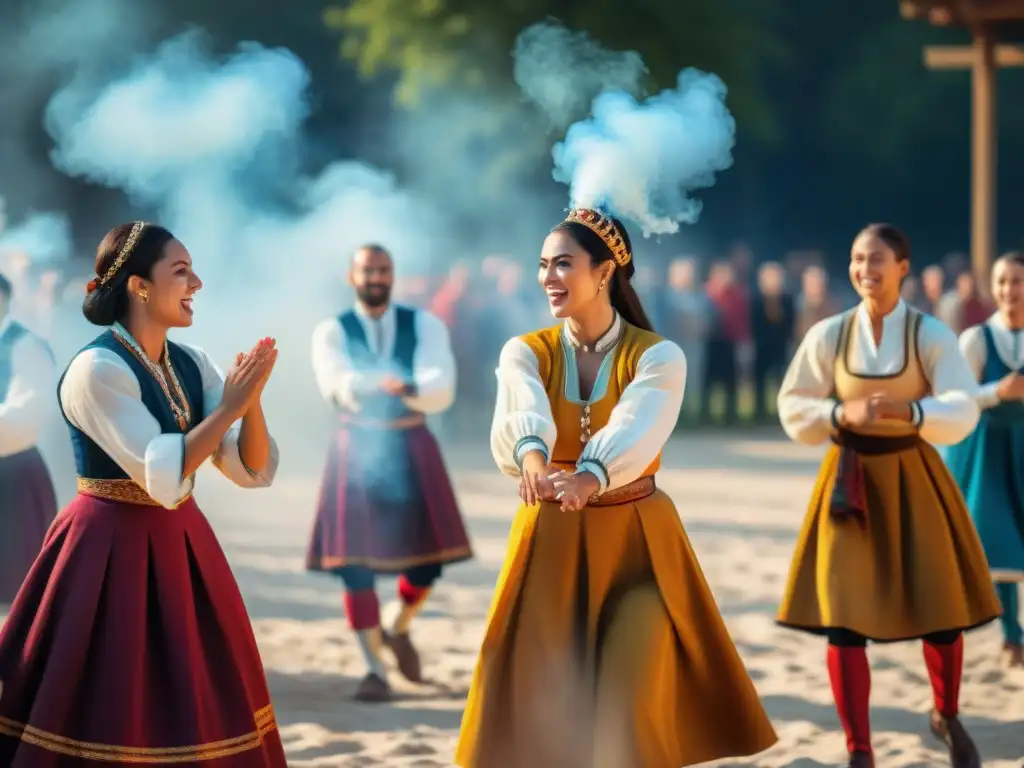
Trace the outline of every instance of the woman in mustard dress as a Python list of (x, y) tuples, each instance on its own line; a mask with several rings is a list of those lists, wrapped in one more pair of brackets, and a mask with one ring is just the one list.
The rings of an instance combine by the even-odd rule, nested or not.
[(870, 671), (866, 643), (921, 639), (933, 693), (930, 729), (947, 744), (953, 768), (980, 767), (978, 752), (957, 716), (963, 657), (963, 631), (992, 621), (1001, 614), (981, 546), (955, 482), (932, 444), (955, 444), (968, 435), (978, 421), (979, 411), (972, 394), (977, 384), (951, 330), (939, 321), (907, 306), (900, 298), (901, 279), (909, 273), (910, 251), (906, 236), (889, 224), (867, 226), (853, 242), (849, 277), (863, 301), (854, 309), (813, 325), (795, 354), (777, 398), (784, 431), (794, 440), (811, 445), (832, 441), (821, 467), (795, 553), (778, 620), (784, 625), (828, 637), (828, 670), (837, 709), (846, 737), (851, 767), (868, 768), (874, 765), (869, 720)]
[(629, 280), (635, 269), (629, 239), (621, 222), (588, 209), (576, 209), (545, 239), (538, 276), (559, 325), (509, 340), (502, 352), (498, 369), (499, 391), (490, 441), (502, 473), (519, 478), (522, 503), (514, 520), (464, 718), (455, 763), (464, 768), (672, 768), (761, 752), (777, 738), (722, 620), (671, 499), (654, 484), (661, 451), (676, 424), (684, 392), (687, 363), (679, 347), (654, 334)]

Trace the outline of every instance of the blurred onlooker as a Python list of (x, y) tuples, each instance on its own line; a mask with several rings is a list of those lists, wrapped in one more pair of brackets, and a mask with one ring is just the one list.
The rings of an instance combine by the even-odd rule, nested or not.
[(792, 296), (785, 292), (785, 274), (781, 265), (775, 262), (765, 262), (758, 271), (758, 289), (751, 304), (751, 325), (754, 344), (753, 377), (755, 419), (764, 421), (768, 415), (768, 400), (775, 400), (768, 394), (768, 379), (772, 379), (777, 387), (785, 373), (789, 349), (795, 326), (795, 310)]
[(826, 318), (836, 314), (839, 310), (837, 302), (830, 296), (828, 276), (824, 269), (818, 266), (810, 266), (804, 270), (801, 281), (801, 293), (796, 312), (796, 321), (795, 340), (798, 344), (813, 325)]
[(945, 294), (939, 303), (936, 316), (950, 327), (958, 335), (968, 328), (985, 322), (993, 310), (987, 298), (980, 294), (973, 274), (967, 270), (957, 275), (953, 289)]
[[(702, 382), (704, 374), (705, 340), (711, 318), (711, 309), (708, 298), (700, 288), (698, 282), (697, 264), (694, 258), (684, 257), (675, 260), (669, 264), (663, 324), (660, 332), (681, 347), (687, 359), (687, 377), (690, 382)], [(697, 416), (700, 409), (699, 390), (695, 386), (684, 399), (683, 412), (689, 416)]]
[(921, 271), (921, 302), (919, 308), (926, 313), (938, 316), (938, 310), (943, 294), (945, 283), (945, 274), (942, 267), (937, 265), (931, 265)]
[(707, 420), (711, 417), (711, 395), (719, 385), (724, 390), (725, 402), (723, 417), (726, 423), (734, 423), (738, 416), (738, 354), (740, 345), (748, 341), (750, 337), (750, 320), (747, 294), (743, 287), (737, 283), (735, 270), (729, 262), (719, 262), (712, 265), (705, 288), (706, 294), (714, 311), (706, 343), (705, 372), (701, 400), (702, 417)]

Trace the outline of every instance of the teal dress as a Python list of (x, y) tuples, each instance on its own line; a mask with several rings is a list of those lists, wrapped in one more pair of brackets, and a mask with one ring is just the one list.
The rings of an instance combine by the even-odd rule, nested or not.
[[(983, 411), (976, 429), (961, 442), (946, 449), (944, 458), (962, 492), (986, 554), (990, 569), (1001, 583), (997, 587), (1004, 611), (1003, 628), (1008, 643), (1020, 645), (1022, 641), (1017, 584), (1012, 582), (1014, 573), (1024, 580), (1024, 401), (1006, 401)], [(986, 360), (980, 381), (982, 385), (998, 381), (1012, 372), (997, 352), (992, 329), (986, 324), (982, 326), (986, 347)]]

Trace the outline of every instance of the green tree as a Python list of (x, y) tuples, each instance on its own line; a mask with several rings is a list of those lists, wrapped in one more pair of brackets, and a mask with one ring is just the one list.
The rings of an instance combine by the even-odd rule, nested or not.
[(554, 16), (573, 29), (585, 30), (609, 49), (639, 51), (650, 72), (651, 88), (673, 86), (678, 71), (689, 65), (719, 74), (730, 89), (729, 102), (743, 132), (761, 140), (774, 141), (780, 137), (778, 120), (762, 88), (762, 80), (775, 64), (785, 60), (785, 49), (772, 31), (771, 3), (766, 0), (637, 0), (626, 9), (618, 0), (568, 0), (562, 4), (545, 0), (496, 0), (486, 3), (475, 0), (351, 0), (346, 5), (329, 8), (324, 15), (328, 25), (342, 33), (341, 55), (357, 62), (361, 74), (367, 77), (390, 71), (397, 73), (396, 98), (400, 104), (413, 107), (430, 88), (486, 89), (490, 94), (512, 91), (511, 52), (516, 35), (529, 24)]

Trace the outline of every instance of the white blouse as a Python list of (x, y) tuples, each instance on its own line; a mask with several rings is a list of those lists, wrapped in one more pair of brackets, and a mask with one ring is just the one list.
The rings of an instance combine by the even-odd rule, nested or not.
[[(640, 477), (668, 441), (677, 422), (684, 395), (686, 379), (686, 357), (675, 343), (665, 340), (655, 344), (640, 356), (635, 377), (624, 390), (605, 427), (595, 432), (584, 447), (577, 465), (577, 472), (589, 471), (599, 478), (601, 492), (624, 486)], [(503, 346), (497, 370), (498, 391), (490, 439), (492, 454), (500, 470), (507, 476), (520, 477), (522, 459), (529, 450), (541, 450), (548, 459), (557, 436), (551, 405), (539, 372), (538, 360), (528, 345), (519, 338), (512, 338)], [(594, 384), (594, 396), (601, 397), (607, 383), (599, 380)], [(564, 339), (571, 346), (571, 336), (565, 328)], [(608, 333), (617, 336), (617, 323)], [(602, 338), (595, 346), (602, 350)], [(607, 354), (616, 354), (613, 347)]]
[[(56, 373), (53, 358), (40, 339), (32, 334), (26, 334), (16, 341), (11, 352), (11, 377), (6, 395), (0, 402), (0, 457), (8, 457), (30, 449), (36, 445), (43, 427), (51, 413), (53, 389), (56, 385)], [(11, 321), (6, 316), (0, 323), (1, 336)]]
[[(917, 339), (919, 355), (925, 376), (931, 385), (932, 394), (920, 401), (916, 419), (923, 439), (933, 444), (955, 444), (965, 438), (974, 428), (979, 417), (979, 409), (971, 394), (978, 384), (958, 348), (956, 336), (944, 323), (929, 315), (923, 315)], [(835, 356), (845, 314), (839, 314), (818, 322), (808, 332), (795, 354), (778, 393), (778, 411), (782, 425), (790, 439), (813, 446), (827, 440), (833, 431), (832, 414), (837, 402), (832, 396)], [(906, 305), (901, 301), (893, 311), (883, 319), (881, 342), (876, 348), (870, 318), (863, 303), (857, 308), (855, 321), (858, 325), (850, 346), (849, 364), (852, 374), (884, 375), (897, 373), (903, 368), (906, 354), (905, 335)]]
[[(356, 315), (364, 330), (370, 349), (380, 361), (380, 367), (367, 370), (354, 365), (347, 352), (345, 335), (338, 317), (321, 322), (315, 329), (312, 338), (312, 362), (315, 378), (322, 397), (330, 404), (358, 413), (363, 398), (380, 393), (380, 381), (390, 373), (399, 376), (399, 372), (387, 370), (393, 358), (396, 339), (395, 307), (391, 305), (379, 319), (371, 317), (357, 305)], [(456, 386), (456, 367), (448, 330), (443, 321), (427, 311), (415, 309), (416, 348), (413, 361), (412, 382), (416, 387), (417, 393), (400, 398), (408, 409), (428, 415), (442, 413), (453, 404)]]
[[(1001, 361), (1012, 370), (1020, 370), (1024, 365), (1024, 331), (1016, 332), (1010, 329), (1000, 314), (995, 312), (986, 322), (992, 333), (996, 351)], [(980, 382), (987, 362), (987, 347), (983, 326), (968, 327), (960, 336), (959, 347), (975, 376), (975, 380)], [(1001, 403), (997, 392), (999, 381), (980, 384), (974, 391), (975, 399), (981, 409), (988, 409)]]
[[(91, 348), (79, 353), (69, 365), (60, 388), (60, 401), (67, 419), (89, 437), (156, 501), (168, 508), (173, 508), (193, 490), (194, 476), (181, 477), (184, 456), (184, 437), (179, 434), (162, 433), (159, 423), (142, 402), (139, 381), (130, 366), (113, 351), (102, 348)], [(251, 472), (244, 464), (239, 453), (240, 421), (226, 433), (212, 459), (222, 474), (242, 488), (269, 487), (276, 475), (279, 462), (279, 449), (271, 437), (269, 459), (262, 473)], [(223, 395), (224, 374), (202, 349), (191, 345), (180, 344), (199, 366), (203, 383), (204, 419), (221, 403)]]

